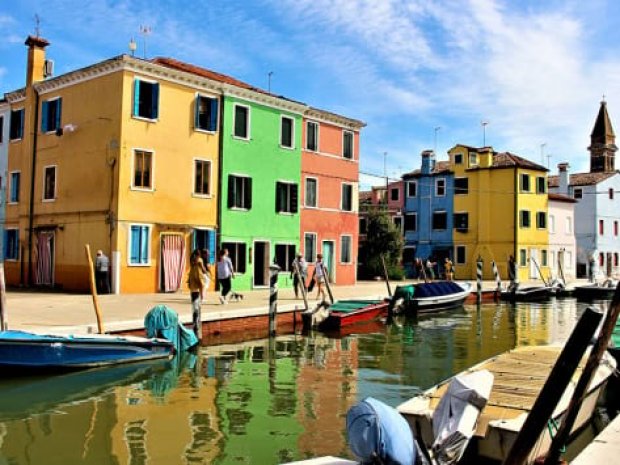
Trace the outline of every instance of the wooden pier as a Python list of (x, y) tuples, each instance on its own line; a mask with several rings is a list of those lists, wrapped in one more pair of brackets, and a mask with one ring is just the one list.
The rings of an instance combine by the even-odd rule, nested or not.
[(620, 458), (620, 415), (618, 415), (571, 463), (571, 465), (611, 464)]

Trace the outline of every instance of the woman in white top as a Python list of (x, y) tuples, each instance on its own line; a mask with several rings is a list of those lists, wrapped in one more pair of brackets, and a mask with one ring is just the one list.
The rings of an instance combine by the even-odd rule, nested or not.
[(228, 256), (228, 249), (222, 249), (219, 254), (217, 265), (217, 277), (221, 290), (220, 302), (224, 304), (228, 303), (227, 296), (231, 289), (231, 279), (234, 278), (234, 271), (232, 262)]
[(323, 287), (326, 277), (326, 273), (327, 271), (324, 264), (322, 260), (323, 257), (322, 254), (317, 254), (317, 260), (315, 264), (314, 272), (313, 277), (315, 280), (317, 288), (317, 300), (319, 299), (319, 295), (322, 295), (322, 301), (326, 300), (325, 291)]

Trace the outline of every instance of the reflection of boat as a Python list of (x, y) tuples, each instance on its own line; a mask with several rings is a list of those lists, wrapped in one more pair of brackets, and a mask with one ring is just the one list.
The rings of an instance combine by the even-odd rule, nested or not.
[(171, 357), (173, 352), (173, 346), (171, 342), (163, 339), (151, 339), (129, 336), (95, 335), (62, 335), (40, 334), (21, 331), (1, 331), (0, 336), (0, 368), (7, 370), (23, 370), (27, 371), (50, 370), (64, 370), (81, 369), (109, 365), (158, 359)]
[(575, 286), (574, 295), (578, 300), (609, 300), (613, 297), (616, 287), (611, 281), (602, 284), (596, 283), (579, 286)]
[(551, 287), (543, 286), (527, 286), (523, 287), (519, 287), (511, 290), (502, 291), (500, 295), (501, 299), (512, 302), (526, 302), (543, 301), (548, 299), (552, 296), (553, 290)]
[(98, 396), (115, 387), (148, 380), (156, 373), (165, 371), (169, 367), (169, 362), (164, 360), (137, 363), (91, 369), (49, 377), (29, 377), (8, 379), (0, 382), (0, 420), (6, 420), (26, 418), (32, 415), (50, 412), (64, 405), (82, 402)]
[[(506, 457), (561, 351), (561, 347), (547, 346), (521, 347), (489, 359), (464, 372), (469, 373), (486, 369), (495, 375), (495, 381), (490, 398), (482, 413), (473, 441), (480, 457), (502, 462)], [(433, 431), (430, 419), (442, 396), (447, 389), (448, 383), (444, 382), (426, 391), (423, 395), (414, 398), (400, 405), (398, 409), (407, 419), (416, 437), (428, 445), (432, 443)], [(572, 431), (577, 431), (590, 419), (594, 411), (597, 399), (615, 369), (615, 362), (607, 353), (597, 369), (580, 409)], [(585, 356), (553, 413), (553, 419), (560, 424), (586, 360)], [(547, 429), (537, 441), (539, 455), (544, 455), (550, 446), (551, 438)]]
[(405, 286), (397, 286), (392, 301), (393, 305), (401, 307), (405, 313), (412, 313), (417, 314), (443, 311), (449, 309), (461, 307), (465, 301), (470, 296), (471, 290), (471, 284), (467, 282), (463, 283), (459, 283), (451, 281), (436, 281), (436, 282), (412, 284)]
[(302, 315), (305, 327), (316, 327), (322, 331), (336, 330), (359, 323), (374, 320), (387, 313), (388, 304), (388, 300), (340, 300), (330, 305), (324, 303), (318, 306), (314, 311), (304, 312)]

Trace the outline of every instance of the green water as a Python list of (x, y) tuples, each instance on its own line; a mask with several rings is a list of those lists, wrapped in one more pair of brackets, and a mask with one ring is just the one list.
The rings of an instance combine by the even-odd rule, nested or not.
[(154, 365), (129, 366), (44, 378), (0, 381), (0, 465), (11, 464), (71, 465), (78, 464), (168, 465), (173, 464), (251, 464), (268, 465), (320, 455), (350, 456), (345, 439), (344, 418), (349, 407), (363, 397), (371, 395), (395, 406), (438, 382), (486, 358), (521, 345), (545, 344), (565, 340), (584, 307), (570, 299), (542, 305), (486, 305), (421, 319), (416, 322), (400, 321), (388, 326), (378, 324), (360, 326), (360, 333), (338, 338), (317, 333), (306, 336), (295, 334), (225, 346), (206, 347), (196, 356)]

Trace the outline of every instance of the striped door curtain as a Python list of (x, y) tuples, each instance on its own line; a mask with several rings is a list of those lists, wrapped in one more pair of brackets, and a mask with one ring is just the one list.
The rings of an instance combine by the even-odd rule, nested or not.
[(54, 233), (52, 232), (41, 231), (37, 233), (37, 246), (36, 250), (37, 256), (36, 260), (35, 281), (36, 285), (53, 285), (53, 280), (52, 245)]
[(166, 292), (176, 292), (181, 286), (185, 265), (185, 243), (183, 235), (173, 234), (169, 234), (162, 237), (162, 259), (164, 290)]

